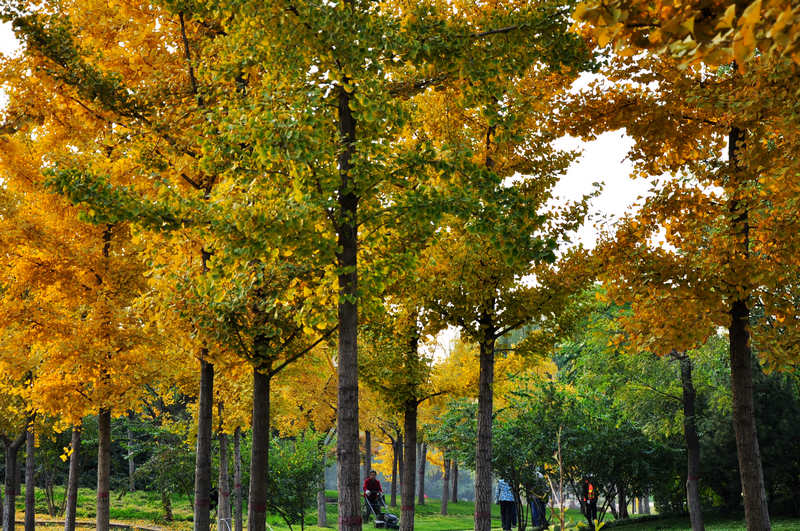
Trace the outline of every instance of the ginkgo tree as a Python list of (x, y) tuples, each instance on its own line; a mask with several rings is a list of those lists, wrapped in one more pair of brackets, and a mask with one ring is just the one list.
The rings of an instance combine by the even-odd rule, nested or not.
[[(634, 348), (662, 354), (698, 347), (720, 327), (728, 329), (734, 420), (746, 518), (751, 529), (770, 529), (753, 412), (751, 338), (757, 345), (765, 363), (777, 368), (793, 362), (786, 345), (796, 333), (797, 308), (787, 293), (787, 281), (796, 275), (797, 234), (791, 214), (797, 201), (796, 162), (790, 154), (797, 148), (797, 133), (791, 110), (791, 73), (797, 68), (790, 61), (769, 56), (748, 63), (743, 73), (731, 65), (714, 70), (705, 67), (681, 68), (679, 63), (659, 56), (613, 59), (606, 74), (613, 84), (592, 86), (577, 98), (576, 105), (586, 120), (574, 120), (575, 132), (586, 137), (623, 126), (636, 142), (628, 155), (637, 166), (637, 173), (654, 181), (653, 194), (644, 201), (638, 214), (627, 217), (599, 249), (598, 255), (612, 298), (632, 304), (633, 313), (621, 319)], [(759, 324), (753, 320), (752, 308), (760, 307), (767, 318)], [(689, 316), (693, 326), (684, 326)]]
[[(132, 303), (143, 287), (144, 264), (137, 257), (138, 246), (132, 241), (130, 226), (124, 223), (89, 224), (75, 207), (47, 187), (47, 167), (62, 163), (92, 164), (102, 168), (116, 179), (125, 182), (130, 166), (107, 157), (119, 147), (108, 139), (108, 124), (89, 114), (79, 104), (61, 102), (69, 109), (65, 116), (47, 116), (44, 106), (30, 112), (13, 104), (6, 111), (6, 128), (2, 141), (5, 148), (0, 162), (8, 200), (4, 205), (4, 251), (9, 259), (3, 270), (3, 325), (30, 354), (22, 358), (35, 365), (31, 410), (64, 417), (67, 422), (75, 422), (92, 411), (101, 415), (98, 478), (98, 526), (108, 523), (108, 487), (111, 411), (120, 414), (132, 406), (143, 391), (143, 382), (156, 380), (166, 372), (157, 359), (147, 355), (154, 342), (142, 330), (138, 315), (132, 309)], [(27, 85), (16, 80), (8, 85), (9, 95), (48, 96), (48, 82), (34, 75)], [(6, 65), (5, 76), (15, 72), (18, 65)], [(104, 139), (108, 142), (100, 151), (93, 148)]]
[[(556, 133), (546, 125), (551, 103), (570, 83), (576, 72), (564, 64), (564, 71), (553, 71), (541, 64), (535, 64), (515, 77), (502, 78), (486, 85), (484, 94), (471, 87), (461, 87), (429, 96), (438, 112), (428, 118), (427, 130), (443, 147), (467, 149), (474, 153), (471, 171), (456, 181), (466, 198), (471, 193), (478, 200), (445, 220), (436, 240), (423, 255), (420, 277), (425, 284), (423, 306), (430, 309), (440, 323), (459, 327), (463, 335), (479, 345), (480, 372), (477, 445), (476, 450), (476, 529), (487, 529), (490, 524), (491, 484), (491, 429), (495, 344), (499, 338), (529, 322), (542, 323), (566, 308), (575, 283), (585, 282), (589, 274), (578, 264), (583, 253), (577, 251), (556, 268), (551, 265), (556, 259), (556, 250), (568, 241), (570, 231), (580, 226), (588, 198), (576, 204), (552, 209), (547, 205), (553, 186), (575, 155), (553, 149), (550, 143)], [(575, 62), (574, 68), (589, 65)]]
[[(527, 5), (460, 6), (444, 3), (376, 5), (346, 0), (335, 4), (279, 2), (268, 5), (249, 5), (243, 17), (238, 3), (218, 5), (215, 13), (225, 36), (212, 51), (240, 50), (239, 54), (215, 53), (207, 64), (212, 75), (242, 88), (227, 91), (225, 104), (216, 106), (209, 128), (215, 130), (206, 149), (214, 158), (245, 169), (235, 177), (242, 186), (275, 188), (293, 196), (298, 206), (324, 215), (325, 224), (305, 251), (309, 259), (334, 266), (338, 287), (339, 379), (338, 440), (340, 528), (359, 529), (361, 521), (358, 490), (357, 330), (359, 302), (373, 290), (378, 294), (384, 282), (371, 261), (388, 236), (381, 227), (389, 226), (429, 232), (443, 207), (438, 186), (444, 177), (472, 166), (463, 152), (435, 151), (425, 135), (416, 134), (417, 96), (430, 87), (455, 84), (470, 79), (490, 79), (505, 71), (518, 72), (540, 59), (556, 64), (572, 62), (577, 54), (574, 40), (552, 38), (564, 34), (566, 10), (546, 4), (540, 10)], [(358, 262), (359, 248), (366, 250), (367, 261)], [(408, 253), (396, 253), (395, 262), (402, 264)], [(358, 284), (360, 274), (372, 281)]]
[[(9, 123), (42, 123), (51, 148), (75, 152), (76, 156), (44, 159), (54, 171), (58, 190), (71, 194), (75, 202), (80, 202), (70, 184), (80, 180), (81, 175), (104, 175), (109, 185), (127, 184), (152, 193), (155, 185), (152, 177), (158, 173), (182, 181), (190, 191), (187, 195), (202, 196), (214, 182), (190, 163), (195, 151), (189, 125), (196, 115), (185, 111), (202, 107), (202, 97), (188, 98), (173, 87), (186, 87), (187, 94), (197, 93), (191, 66), (187, 66), (181, 38), (186, 36), (182, 16), (161, 10), (157, 5), (136, 3), (95, 4), (79, 3), (49, 6), (22, 3), (3, 6), (3, 18), (10, 21), (23, 44), (23, 53), (5, 65), (4, 74), (11, 100)], [(84, 209), (85, 218), (106, 227), (129, 227), (132, 220), (162, 227), (163, 211), (146, 213), (135, 203), (115, 203), (101, 187), (82, 192), (95, 204)], [(200, 428), (198, 457), (200, 468), (197, 502), (200, 508), (195, 522), (202, 527), (208, 520), (207, 494), (210, 489), (210, 422)], [(201, 348), (199, 353), (207, 390), (213, 373), (206, 350)], [(210, 397), (203, 393), (200, 400), (210, 412)], [(200, 263), (208, 256), (201, 246), (196, 251)], [(113, 50), (107, 46), (107, 37), (115, 35)], [(46, 148), (44, 137), (36, 137), (37, 143)], [(167, 103), (167, 96), (172, 97), (174, 105)], [(210, 413), (199, 417), (210, 419)]]

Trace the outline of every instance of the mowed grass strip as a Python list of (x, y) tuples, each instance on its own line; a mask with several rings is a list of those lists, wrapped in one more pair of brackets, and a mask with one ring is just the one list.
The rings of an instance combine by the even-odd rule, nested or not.
[[(175, 521), (164, 523), (160, 494), (149, 491), (138, 491), (121, 495), (119, 491), (111, 494), (111, 522), (147, 526), (158, 526), (168, 530), (187, 531), (192, 529), (192, 507), (188, 496), (172, 495), (172, 509)], [(416, 506), (415, 527), (418, 531), (467, 531), (473, 529), (474, 503), (462, 501), (457, 503), (448, 502), (448, 516), (440, 515), (440, 499), (428, 498), (425, 504)], [(627, 531), (684, 531), (690, 528), (688, 517), (672, 517), (656, 520), (630, 524), (618, 528)], [(747, 529), (742, 518), (721, 516), (709, 513), (705, 518), (706, 529), (712, 531), (741, 531)], [(95, 514), (96, 495), (94, 490), (81, 488), (79, 492), (77, 514), (78, 521), (93, 521)], [(310, 509), (305, 518), (305, 531), (328, 531), (335, 529), (338, 516), (336, 502), (328, 502), (327, 507), (327, 528), (316, 527), (317, 517), (316, 508)], [(772, 529), (776, 531), (800, 531), (800, 518), (772, 518)], [(36, 499), (37, 521), (56, 521), (60, 519), (48, 516), (44, 492), (37, 488)], [(267, 521), (272, 531), (288, 531), (288, 527), (278, 515), (269, 515)], [(17, 521), (24, 520), (24, 485), (17, 499)], [(492, 529), (500, 529), (500, 506), (492, 505)], [(566, 520), (581, 523), (584, 519), (579, 511), (567, 510)], [(63, 498), (63, 487), (56, 487), (56, 499), (59, 503)], [(400, 515), (399, 498), (398, 507), (386, 507), (387, 512)], [(363, 525), (365, 530), (375, 529), (371, 520)], [(335, 499), (336, 491), (327, 491), (328, 499)], [(77, 525), (78, 531), (94, 529)], [(57, 529), (49, 526), (40, 529)], [(299, 524), (292, 529), (300, 530)], [(216, 530), (216, 521), (211, 527)], [(555, 524), (555, 517), (550, 521)]]

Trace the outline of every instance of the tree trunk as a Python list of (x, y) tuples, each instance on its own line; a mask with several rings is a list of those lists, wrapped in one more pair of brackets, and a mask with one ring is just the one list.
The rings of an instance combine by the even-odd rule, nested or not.
[(393, 458), (392, 465), (392, 474), (391, 489), (390, 506), (396, 507), (397, 483), (398, 469), (399, 447), (399, 439), (392, 439)]
[(26, 438), (26, 432), (24, 432), (13, 441), (4, 438), (5, 456), (5, 495), (2, 514), (3, 531), (13, 531), (15, 526), (15, 520), (16, 484), (18, 469), (18, 454), (19, 450)]
[(365, 444), (364, 446), (365, 450), (364, 454), (363, 471), (363, 477), (366, 479), (369, 475), (372, 466), (371, 461), (371, 434), (369, 430), (365, 430)]
[(402, 486), (404, 479), (405, 464), (404, 455), (404, 438), (402, 434), (399, 434), (397, 439), (398, 451), (398, 482), (400, 490), (401, 498), (401, 505), (402, 503)]
[(680, 358), (680, 369), (683, 392), (684, 433), (687, 449), (687, 480), (686, 485), (687, 499), (692, 531), (704, 531), (704, 525), (699, 493), (700, 455), (700, 445), (696, 425), (696, 419), (695, 402), (696, 394), (692, 378), (692, 361), (685, 353)]
[(328, 452), (329, 446), (335, 434), (335, 430), (332, 427), (328, 432), (324, 441), (325, 451), (323, 455), (323, 461), (322, 472), (319, 481), (319, 485), (317, 495), (317, 499), (318, 527), (328, 527), (327, 518), (327, 499), (325, 493), (325, 489), (326, 483), (325, 479), (328, 462)]
[(446, 516), (448, 509), (449, 487), (450, 478), (451, 460), (445, 456), (443, 466), (443, 484), (441, 500), (441, 509), (440, 514)]
[(324, 471), (326, 467), (326, 463), (323, 467), (323, 472), (320, 480), (320, 484), (317, 493), (317, 527), (328, 527), (327, 520), (327, 501), (325, 491), (325, 473)]
[(242, 510), (243, 512), (242, 483), (241, 456), (241, 430), (238, 426), (234, 432), (234, 505), (233, 510), (235, 526), (235, 531), (243, 531), (243, 525)]
[(195, 473), (195, 484), (194, 531), (209, 531), (210, 527), (211, 462), (211, 457), (213, 393), (214, 366), (206, 360), (208, 354), (207, 349), (203, 348), (200, 355), (201, 363), (201, 374), (200, 391), (198, 399), (198, 424)]
[(402, 474), (400, 531), (413, 531), (414, 527), (415, 501), (416, 450), (417, 424), (417, 414), (418, 404), (414, 399), (405, 401), (403, 410), (404, 416), (404, 445), (403, 450), (404, 460)]
[(451, 502), (456, 504), (458, 501), (458, 477), (459, 473), (458, 468), (458, 463), (457, 459), (453, 459), (452, 464), (452, 477)]
[(96, 514), (96, 527), (97, 531), (108, 531), (110, 527), (110, 502), (109, 498), (110, 490), (111, 458), (111, 411), (107, 408), (101, 408), (98, 417), (98, 446), (97, 469), (97, 491)]
[[(746, 521), (748, 531), (769, 531), (771, 527), (766, 497), (760, 453), (756, 427), (753, 396), (752, 361), (749, 332), (749, 318), (748, 295), (733, 301), (730, 309), (731, 321), (729, 329), (729, 342), (733, 409), (732, 413)], [(732, 216), (731, 236), (735, 239), (735, 254), (745, 260), (751, 259), (749, 252), (749, 217), (747, 204), (742, 202), (738, 190), (734, 188), (729, 198), (729, 211)], [(738, 150), (744, 146), (746, 132), (734, 126), (729, 133), (729, 158), (735, 170), (731, 180), (736, 186), (743, 179), (741, 175), (745, 170), (739, 161)]]
[[(358, 361), (357, 342), (358, 320), (358, 280), (357, 265), (358, 243), (358, 197), (352, 173), (356, 138), (356, 122), (350, 106), (351, 94), (342, 86), (350, 80), (344, 75), (341, 83), (336, 88), (338, 109), (337, 122), (341, 145), (337, 159), (340, 180), (338, 198), (337, 242), (338, 288), (338, 328), (339, 334), (338, 355), (339, 359), (338, 376), (337, 443), (339, 531), (359, 531), (362, 526), (359, 472), (358, 403)], [(345, 4), (351, 4), (353, 0), (345, 0)]]
[(748, 531), (769, 531), (771, 527), (766, 499), (762, 468), (754, 414), (752, 367), (752, 356), (749, 344), (749, 334), (748, 330), (749, 310), (744, 300), (735, 301), (731, 311), (732, 323), (729, 331), (731, 370), (731, 387), (733, 398), (733, 420), (746, 520)]
[(130, 413), (129, 416), (127, 430), (128, 454), (127, 458), (128, 462), (128, 488), (129, 492), (135, 492), (135, 476), (134, 445), (133, 431), (132, 430), (130, 424), (133, 418), (133, 413)]
[(170, 494), (168, 490), (162, 490), (161, 495), (162, 504), (162, 508), (164, 513), (164, 518), (166, 522), (172, 522), (174, 518), (172, 510), (171, 499)]
[(625, 519), (629, 518), (629, 514), (627, 506), (627, 499), (625, 485), (620, 483), (618, 486), (618, 503), (619, 501), (618, 517), (621, 519)]
[[(217, 531), (232, 531), (229, 471), (229, 446), (227, 434), (220, 430), (218, 435), (219, 447), (218, 489), (217, 524)], [(223, 406), (220, 402), (218, 409), (220, 420), (220, 429), (222, 425)]]
[[(480, 354), (478, 416), (476, 455), (475, 504), (475, 531), (491, 531), (491, 514), (492, 496), (491, 473), (493, 393), (494, 359), (494, 342), (493, 329), (485, 322), (481, 326), (485, 336), (480, 345)], [(485, 315), (483, 321), (488, 321)]]
[(423, 505), (425, 504), (425, 479), (427, 456), (427, 444), (423, 442), (424, 443), (418, 444), (419, 452), (417, 467), (418, 469), (418, 504)]
[(65, 520), (64, 531), (75, 531), (76, 510), (80, 468), (79, 464), (81, 440), (81, 424), (73, 426), (71, 440), (68, 482), (66, 490), (65, 515)]
[(32, 422), (27, 431), (26, 438), (26, 456), (25, 479), (25, 487), (26, 491), (25, 500), (25, 531), (35, 531), (35, 435)]
[(269, 422), (270, 380), (269, 375), (261, 372), (254, 366), (253, 373), (253, 401), (252, 424), (252, 440), (250, 474), (250, 483), (248, 509), (248, 531), (264, 531), (266, 527), (266, 510), (269, 468)]

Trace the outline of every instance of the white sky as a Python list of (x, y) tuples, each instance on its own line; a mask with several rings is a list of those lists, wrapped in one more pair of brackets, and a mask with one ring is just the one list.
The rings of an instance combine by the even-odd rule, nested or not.
[(608, 223), (620, 218), (624, 214), (631, 211), (640, 198), (647, 195), (650, 184), (647, 180), (630, 178), (634, 166), (625, 157), (633, 143), (632, 139), (626, 136), (622, 130), (603, 134), (591, 142), (583, 142), (577, 139), (567, 137), (557, 140), (556, 146), (565, 149), (577, 149), (582, 151), (581, 157), (573, 163), (568, 172), (555, 187), (554, 194), (560, 200), (576, 200), (593, 191), (592, 183), (599, 182), (603, 185), (602, 192), (598, 197), (592, 200), (588, 220), (578, 235), (579, 242), (588, 248), (594, 248), (598, 226), (603, 222)]

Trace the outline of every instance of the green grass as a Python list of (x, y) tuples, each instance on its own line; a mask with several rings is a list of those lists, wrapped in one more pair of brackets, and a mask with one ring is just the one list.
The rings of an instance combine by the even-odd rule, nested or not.
[[(674, 517), (639, 523), (619, 527), (620, 530), (629, 531), (681, 531), (690, 530), (691, 528), (688, 516), (684, 517)], [(712, 515), (706, 515), (704, 518), (705, 529), (711, 531), (741, 531), (747, 529), (742, 518), (723, 517)], [(795, 531), (800, 530), (800, 519), (796, 518), (792, 519), (788, 518), (772, 518), (772, 529), (778, 531)]]
[[(139, 491), (131, 493), (125, 493), (120, 497), (121, 491), (110, 493), (110, 516), (112, 521), (163, 524), (163, 515), (160, 496), (157, 492)], [(80, 488), (78, 492), (76, 514), (77, 520), (93, 520), (96, 516), (96, 490)], [(182, 528), (181, 523), (191, 522), (193, 514), (191, 503), (186, 496), (172, 495), (172, 510), (176, 528)], [(47, 504), (44, 491), (37, 488), (36, 495), (36, 515), (42, 515), (42, 519), (57, 519), (60, 517), (50, 517), (47, 513)], [(25, 488), (22, 484), (21, 492), (18, 496), (16, 506), (20, 520), (24, 512), (24, 496)], [(64, 496), (64, 487), (55, 487), (56, 504), (60, 504)]]
[[(168, 525), (163, 521), (160, 496), (154, 492), (139, 491), (119, 496), (119, 492), (111, 493), (111, 521), (149, 525), (158, 524), (166, 529), (191, 530), (192, 508), (187, 496), (172, 496), (174, 521)], [(416, 505), (415, 528), (419, 531), (465, 531), (473, 529), (474, 502), (448, 503), (448, 516), (441, 516), (439, 499), (427, 499), (425, 505)], [(618, 529), (626, 531), (682, 531), (690, 529), (688, 517), (674, 517), (626, 525)], [(95, 517), (95, 491), (90, 489), (79, 489), (77, 516), (79, 521), (93, 521)], [(711, 514), (705, 517), (706, 529), (710, 531), (740, 531), (746, 529), (741, 518), (726, 518)], [(315, 509), (310, 510), (306, 517), (306, 531), (330, 531), (335, 528), (337, 520), (337, 508), (335, 503), (327, 503), (327, 516), (328, 528), (316, 528), (317, 517)], [(800, 519), (774, 518), (771, 527), (776, 531), (800, 531)], [(36, 498), (37, 520), (49, 520), (44, 493), (37, 489)], [(272, 531), (287, 531), (288, 527), (277, 515), (269, 515), (267, 522)], [(492, 505), (492, 529), (500, 529), (499, 505)], [(17, 499), (18, 520), (24, 517), (24, 487), (23, 492)], [(582, 523), (583, 518), (579, 511), (567, 510), (566, 519)], [(56, 488), (56, 498), (59, 502), (63, 496), (63, 488)], [(387, 511), (399, 515), (399, 507), (387, 507)], [(329, 499), (335, 499), (336, 491), (325, 491)], [(365, 530), (375, 529), (370, 521), (363, 526)], [(293, 528), (299, 531), (299, 525)]]

